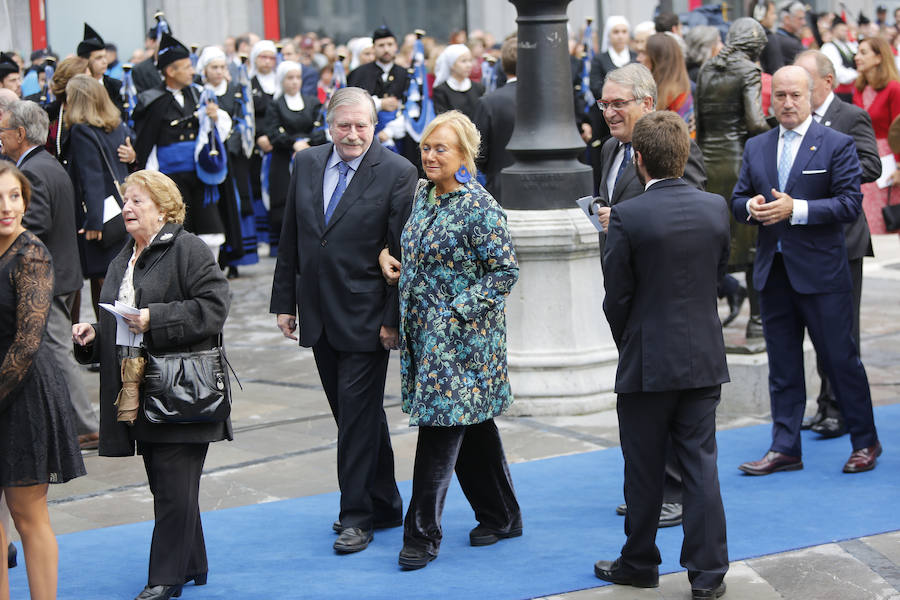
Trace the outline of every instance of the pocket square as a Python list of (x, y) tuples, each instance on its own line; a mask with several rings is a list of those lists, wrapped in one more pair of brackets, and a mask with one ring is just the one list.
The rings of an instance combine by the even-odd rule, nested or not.
[(803, 176), (804, 175), (808, 175), (817, 174), (827, 173), (827, 169), (821, 169), (817, 170), (806, 170), (802, 171)]

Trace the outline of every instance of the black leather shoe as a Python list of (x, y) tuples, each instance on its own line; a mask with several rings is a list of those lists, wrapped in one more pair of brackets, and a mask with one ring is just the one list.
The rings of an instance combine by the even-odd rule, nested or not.
[(729, 307), (729, 315), (722, 323), (723, 328), (728, 325), (739, 315), (743, 303), (747, 296), (747, 291), (745, 287), (739, 286), (733, 293), (727, 295), (727, 299)]
[(801, 424), (801, 430), (808, 430), (822, 422), (826, 418), (826, 414), (824, 410), (818, 410), (813, 416), (804, 418)]
[(8, 548), (8, 567), (9, 569), (13, 568), (17, 566), (17, 548), (13, 543), (9, 543)]
[(747, 325), (745, 337), (748, 339), (759, 339), (764, 338), (762, 321), (760, 315), (751, 315)]
[[(395, 528), (403, 525), (402, 518), (398, 519), (385, 521), (375, 521), (373, 527), (376, 530)], [(332, 527), (333, 531), (339, 534), (344, 530), (344, 528), (339, 520), (333, 521)]]
[(825, 438), (834, 438), (842, 436), (847, 432), (846, 424), (842, 418), (838, 417), (826, 417), (820, 422), (809, 429)]
[(716, 599), (722, 597), (726, 591), (726, 585), (723, 580), (715, 589), (692, 589), (692, 600), (699, 600)]
[(202, 586), (207, 584), (208, 573), (198, 573), (200, 574), (186, 575), (185, 580), (185, 585), (193, 581), (195, 586)]
[(654, 588), (659, 586), (659, 577), (657, 571), (642, 574), (634, 572), (627, 572), (622, 568), (619, 558), (612, 562), (608, 561), (598, 561), (594, 566), (594, 572), (596, 577), (606, 581), (622, 585), (629, 585), (634, 587), (647, 588)]
[[(682, 518), (683, 508), (681, 503), (663, 503), (658, 524), (658, 528), (662, 528), (676, 526), (682, 524)], [(626, 515), (627, 511), (627, 504), (621, 504), (616, 507), (616, 514), (622, 516)]]
[(522, 527), (513, 528), (505, 532), (489, 528), (482, 525), (478, 525), (470, 531), (469, 536), (471, 546), (484, 546), (491, 545), (502, 539), (517, 537), (522, 536)]
[(422, 549), (416, 548), (410, 546), (404, 545), (399, 554), (398, 561), (399, 565), (405, 570), (414, 570), (424, 568), (430, 562), (434, 560), (436, 556)]
[(135, 599), (136, 600), (168, 600), (174, 597), (180, 597), (181, 595), (182, 585), (159, 585), (153, 586), (147, 585)]
[(365, 530), (355, 527), (349, 527), (342, 531), (333, 545), (334, 550), (339, 553), (352, 553), (361, 551), (365, 549), (373, 539), (373, 534), (372, 530)]

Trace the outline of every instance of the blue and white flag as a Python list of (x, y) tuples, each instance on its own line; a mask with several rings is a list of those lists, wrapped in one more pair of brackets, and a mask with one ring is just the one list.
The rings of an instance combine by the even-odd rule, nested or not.
[(239, 101), (241, 110), (237, 119), (237, 129), (240, 136), (242, 149), (247, 159), (252, 155), (255, 144), (255, 118), (251, 82), (249, 77), (245, 60), (243, 59), (239, 68), (238, 82), (241, 88), (241, 97)]
[(137, 104), (137, 91), (133, 79), (132, 69), (133, 67), (130, 63), (123, 66), (123, 77), (121, 91), (122, 100), (126, 112), (128, 125), (133, 128), (134, 124), (132, 116)]
[(412, 73), (410, 77), (405, 108), (406, 114), (406, 130), (412, 139), (419, 143), (423, 131), (426, 126), (435, 116), (432, 99), (428, 96), (424, 47), (421, 38), (425, 35), (421, 32), (416, 32), (417, 37), (414, 47)]
[(584, 112), (587, 113), (595, 101), (593, 94), (590, 88), (590, 69), (592, 61), (594, 57), (592, 28), (592, 21), (589, 17), (584, 31), (583, 40), (583, 49), (581, 77), (581, 90), (585, 105)]

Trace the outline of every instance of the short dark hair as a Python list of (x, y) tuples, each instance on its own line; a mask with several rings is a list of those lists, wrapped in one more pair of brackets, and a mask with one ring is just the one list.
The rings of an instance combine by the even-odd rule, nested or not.
[(668, 13), (660, 13), (654, 20), (656, 32), (661, 33), (670, 32), (681, 23), (680, 22), (679, 17), (674, 13), (666, 12)]
[(686, 122), (677, 114), (670, 111), (655, 111), (645, 115), (636, 122), (632, 135), (632, 145), (635, 153), (640, 153), (647, 173), (653, 179), (682, 177), (690, 152), (690, 139)]
[(518, 43), (517, 36), (512, 36), (504, 41), (501, 48), (501, 67), (504, 73), (509, 76), (515, 76), (517, 72), (517, 51)]

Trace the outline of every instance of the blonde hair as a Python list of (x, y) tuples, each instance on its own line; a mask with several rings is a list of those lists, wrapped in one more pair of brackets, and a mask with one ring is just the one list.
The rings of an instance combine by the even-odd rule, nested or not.
[(63, 116), (67, 127), (71, 127), (76, 124), (88, 124), (102, 129), (109, 132), (118, 127), (121, 122), (120, 113), (110, 99), (105, 87), (97, 80), (87, 75), (76, 75), (69, 80), (66, 86), (66, 111)]
[(50, 89), (55, 96), (62, 101), (65, 101), (66, 89), (69, 80), (76, 75), (85, 74), (89, 64), (88, 59), (77, 57), (69, 57), (61, 61), (55, 71), (51, 80)]
[(476, 174), (475, 160), (479, 151), (481, 140), (480, 133), (470, 119), (464, 114), (457, 110), (450, 110), (439, 115), (427, 125), (422, 134), (420, 145), (424, 143), (434, 130), (441, 126), (448, 126), (456, 135), (458, 148), (463, 156), (463, 163), (473, 178)]
[(122, 194), (130, 185), (137, 185), (145, 189), (162, 214), (165, 221), (172, 223), (183, 223), (186, 211), (182, 197), (175, 183), (168, 176), (156, 171), (142, 170), (129, 175), (125, 180), (122, 186)]

